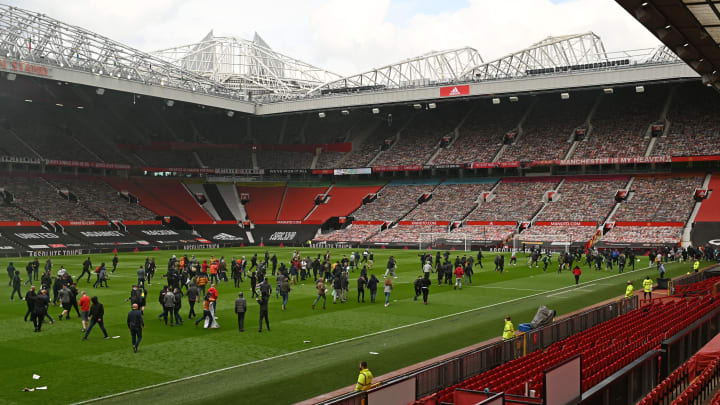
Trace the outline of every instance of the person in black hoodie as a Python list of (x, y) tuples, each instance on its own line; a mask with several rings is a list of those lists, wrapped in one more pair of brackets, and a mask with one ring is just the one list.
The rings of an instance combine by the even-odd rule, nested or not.
[(104, 319), (104, 308), (103, 304), (98, 301), (98, 297), (95, 296), (91, 298), (92, 305), (90, 309), (90, 314), (91, 320), (88, 328), (82, 340), (86, 340), (94, 325), (98, 323), (98, 325), (104, 334), (106, 340), (110, 338), (104, 326), (103, 317)]
[(47, 310), (49, 305), (49, 298), (46, 290), (42, 290), (41, 293), (34, 298), (32, 320), (35, 327), (35, 332), (40, 332), (42, 324), (44, 319), (47, 314)]
[(23, 299), (20, 288), (21, 284), (21, 280), (19, 275), (19, 271), (15, 271), (14, 277), (12, 281), (12, 286), (13, 288), (10, 299), (13, 302), (15, 293), (17, 293), (19, 297), (21, 300)]
[(25, 315), (24, 320), (26, 323), (29, 315), (31, 318), (34, 310), (35, 298), (37, 294), (35, 290), (35, 286), (31, 286), (31, 289), (26, 293), (25, 298), (26, 304), (28, 309)]
[(379, 281), (374, 274), (372, 274), (369, 279), (367, 285), (370, 292), (370, 294), (371, 302), (374, 303), (375, 301), (376, 296), (377, 292), (377, 288)]
[(92, 273), (90, 269), (92, 268), (92, 263), (90, 259), (90, 257), (89, 257), (82, 263), (83, 269), (81, 275), (76, 279), (78, 280), (82, 279), (87, 272), (88, 276), (87, 281), (89, 284)]

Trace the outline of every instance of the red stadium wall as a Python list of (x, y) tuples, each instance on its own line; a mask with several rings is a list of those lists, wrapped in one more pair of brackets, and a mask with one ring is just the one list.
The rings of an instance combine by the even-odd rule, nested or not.
[(275, 221), (282, 204), (282, 197), (286, 186), (285, 183), (266, 183), (261, 185), (247, 184), (238, 184), (238, 190), (239, 194), (246, 193), (250, 194), (250, 202), (244, 205), (249, 217), (253, 222), (260, 221)]
[(188, 191), (178, 180), (150, 178), (133, 178), (129, 179), (107, 178), (107, 182), (112, 186), (120, 191), (125, 190), (135, 195), (143, 206), (162, 216), (177, 216), (188, 222), (202, 222), (211, 223), (213, 220)]
[(302, 220), (315, 206), (314, 199), (319, 194), (324, 194), (327, 190), (328, 187), (288, 187), (285, 196), (284, 200), (280, 209), (278, 219), (281, 220)]
[(713, 173), (709, 184), (708, 189), (713, 191), (708, 198), (703, 201), (695, 219), (696, 222), (720, 222), (720, 173)]
[(332, 217), (337, 216), (347, 216), (361, 206), (363, 198), (368, 194), (372, 193), (376, 193), (382, 188), (381, 184), (377, 186), (351, 187), (335, 186), (329, 191), (330, 199), (327, 203), (319, 206), (317, 208), (308, 219), (311, 220), (318, 220), (323, 222)]

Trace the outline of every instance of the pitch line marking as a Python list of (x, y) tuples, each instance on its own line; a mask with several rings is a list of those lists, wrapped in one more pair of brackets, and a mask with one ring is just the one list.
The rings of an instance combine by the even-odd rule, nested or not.
[[(534, 294), (463, 311), (392, 328), (363, 335), (345, 339), (278, 355), (266, 358), (230, 366), (197, 374), (133, 389), (121, 392), (72, 403), (72, 405), (78, 405), (91, 403), (109, 399), (181, 382), (196, 378), (257, 364), (307, 352), (318, 349), (326, 348), (334, 345), (353, 341), (392, 332), (410, 327), (469, 313), (539, 296), (547, 292), (560, 291), (578, 288), (572, 285), (552, 290), (541, 292)], [(609, 279), (653, 268), (653, 266), (649, 266), (644, 268), (634, 270), (618, 274), (611, 275), (590, 281), (584, 282), (579, 284), (592, 283), (601, 280)]]

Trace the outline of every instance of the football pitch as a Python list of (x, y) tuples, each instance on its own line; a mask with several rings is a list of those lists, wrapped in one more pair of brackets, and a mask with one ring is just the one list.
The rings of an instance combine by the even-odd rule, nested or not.
[[(451, 285), (438, 286), (436, 274), (432, 274), (428, 306), (414, 299), (413, 281), (421, 274), (418, 250), (375, 250), (375, 267), (368, 271), (382, 281), (388, 257), (394, 254), (399, 264), (389, 307), (385, 307), (381, 284), (374, 305), (366, 292), (365, 303), (357, 303), (356, 282), (360, 271), (350, 272), (350, 293), (348, 302), (333, 304), (330, 292), (326, 310), (310, 307), (317, 293), (311, 278), (292, 287), (286, 312), (281, 310), (281, 300), (275, 297), (275, 277), (269, 277), (273, 290), (269, 312), (271, 331), (258, 332), (259, 305), (251, 298), (249, 279), (236, 290), (232, 281), (219, 283), (217, 313), (220, 329), (205, 329), (186, 319), (189, 307), (184, 297), (181, 313), (185, 325), (170, 327), (157, 318), (162, 311), (158, 298), (169, 256), (194, 253), (200, 260), (223, 256), (229, 262), (232, 257), (263, 255), (266, 249), (286, 263), (291, 257), (293, 248), (247, 248), (211, 250), (120, 253), (118, 271), (109, 279), (109, 288), (94, 288), (83, 279), (78, 281), (78, 289), (98, 298), (105, 305), (105, 326), (110, 336), (120, 337), (106, 340), (97, 326), (83, 342), (80, 321), (72, 310), (70, 320), (58, 321), (60, 307), (51, 306), (49, 312), (56, 322), (52, 325), (44, 324), (42, 333), (34, 333), (31, 321), (24, 322), (25, 301), (9, 301), (10, 286), (0, 308), (0, 349), (3, 353), (0, 372), (3, 390), (0, 404), (33, 403), (76, 403), (94, 400), (98, 403), (194, 403), (219, 400), (228, 403), (266, 404), (293, 403), (352, 384), (357, 376), (357, 363), (365, 359), (376, 376), (501, 335), (504, 315), (511, 315), (515, 324), (529, 322), (540, 304), (556, 310), (560, 315), (624, 294), (626, 281), (632, 279), (637, 290), (647, 274), (657, 278), (657, 270), (648, 267), (648, 257), (640, 257), (633, 271), (596, 271), (584, 266), (578, 288), (570, 271), (557, 272), (556, 254), (546, 273), (541, 267), (529, 269), (526, 255), (519, 254), (517, 266), (510, 265), (507, 252), (505, 273), (493, 272), (495, 253), (484, 252), (483, 269), (476, 264), (472, 284), (455, 291)], [(136, 271), (148, 254), (156, 258), (158, 270), (148, 290), (143, 339), (137, 354), (132, 351), (126, 320), (131, 285), (136, 283)], [(84, 256), (53, 256), (54, 275), (62, 264), (75, 277), (79, 276)], [(244, 333), (239, 333), (233, 304), (240, 290), (248, 301)], [(667, 278), (690, 272), (691, 262), (667, 264)], [(24, 282), (26, 258), (0, 260), (1, 268), (13, 260)], [(90, 255), (95, 266), (104, 261), (110, 267), (111, 255)], [(349, 249), (331, 249), (333, 261), (351, 253)], [(326, 249), (302, 249), (303, 256), (325, 253)], [(24, 388), (48, 387), (25, 393)], [(451, 252), (451, 260), (465, 252)], [(202, 315), (202, 307), (196, 304), (196, 311)]]

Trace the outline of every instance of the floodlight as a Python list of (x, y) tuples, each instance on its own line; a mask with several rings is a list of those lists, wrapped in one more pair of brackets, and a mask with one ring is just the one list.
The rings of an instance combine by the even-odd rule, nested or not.
[(604, 88), (603, 90), (604, 94), (612, 94), (614, 93), (614, 89), (612, 88)]
[(644, 93), (645, 90), (644, 86), (636, 86), (635, 89), (636, 93)]
[(509, 96), (509, 101), (512, 102), (518, 102), (519, 100), (519, 98), (515, 96), (511, 96), (510, 98)]
[(373, 114), (379, 114), (380, 110), (379, 108), (372, 108), (372, 110), (371, 110)]
[(562, 100), (568, 100), (570, 97), (569, 93), (565, 92), (563, 93), (561, 93), (560, 96)]
[(492, 98), (492, 104), (497, 105), (501, 103), (501, 102), (500, 98)]
[(326, 113), (324, 112), (319, 112), (318, 115), (319, 119), (320, 117), (321, 119), (326, 117)]

